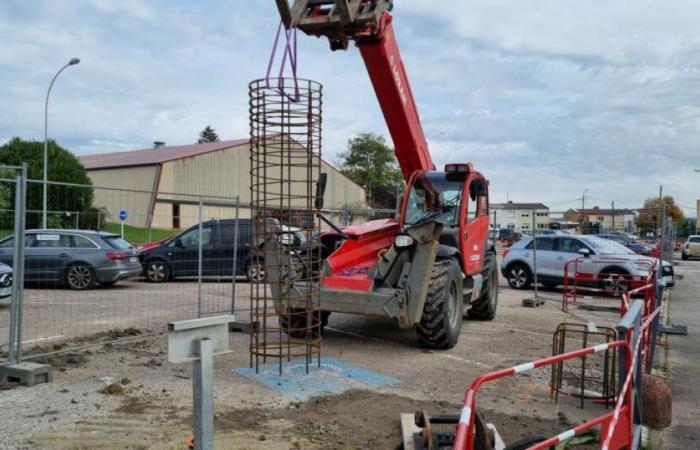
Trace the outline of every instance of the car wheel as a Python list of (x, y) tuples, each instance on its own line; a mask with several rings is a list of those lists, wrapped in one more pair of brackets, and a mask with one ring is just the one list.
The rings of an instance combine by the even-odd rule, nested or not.
[(600, 288), (607, 293), (616, 296), (620, 296), (628, 291), (630, 287), (630, 276), (626, 271), (619, 269), (604, 269), (599, 276), (601, 279), (600, 284), (601, 284)]
[(532, 282), (532, 273), (530, 269), (525, 265), (520, 263), (516, 263), (511, 265), (508, 269), (507, 274), (507, 280), (511, 288), (516, 289), (525, 289), (529, 288)]
[(266, 274), (264, 262), (257, 260), (252, 260), (247, 263), (245, 274), (246, 272), (246, 277), (249, 282), (264, 282), (266, 279)]
[(152, 261), (147, 263), (145, 274), (146, 278), (149, 282), (158, 283), (168, 281), (170, 275), (168, 266), (165, 262), (161, 261)]
[(73, 290), (88, 290), (93, 288), (96, 282), (96, 278), (92, 267), (86, 264), (79, 263), (71, 265), (67, 268), (65, 278), (66, 285)]

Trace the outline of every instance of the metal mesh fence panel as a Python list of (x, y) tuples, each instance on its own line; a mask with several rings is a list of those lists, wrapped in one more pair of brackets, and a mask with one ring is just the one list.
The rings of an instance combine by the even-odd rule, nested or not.
[[(222, 198), (55, 183), (48, 183), (47, 228), (41, 228), (44, 213), (35, 206), (41, 204), (42, 182), (29, 180), (27, 188), (25, 275), (22, 343), (28, 357), (54, 350), (56, 341), (68, 342), (66, 350), (96, 341), (103, 342), (148, 332), (162, 331), (168, 321), (219, 313), (231, 313), (235, 292), (234, 269), (240, 277), (246, 274), (246, 239), (250, 240), (249, 221), (239, 210), (237, 198)], [(11, 265), (13, 236), (10, 231), (14, 210), (4, 207), (0, 214), (0, 262)], [(8, 334), (9, 314), (0, 306), (0, 335), (3, 341)]]

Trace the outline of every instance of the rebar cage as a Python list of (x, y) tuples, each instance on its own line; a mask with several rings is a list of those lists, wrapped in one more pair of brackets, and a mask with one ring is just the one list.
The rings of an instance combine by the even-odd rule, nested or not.
[(250, 313), (250, 363), (258, 372), (261, 361), (278, 360), (280, 376), (283, 371), (283, 362), (304, 357), (307, 374), (314, 358), (320, 367), (322, 315), (320, 308), (320, 244), (315, 234), (320, 228), (315, 191), (321, 172), (322, 85), (314, 81), (284, 79), (274, 80), (275, 86), (271, 86), (269, 80), (261, 79), (249, 83), (250, 114), (251, 166), (252, 248), (254, 255), (248, 272), (251, 276)]
[[(579, 397), (580, 406), (583, 410), (585, 399), (592, 399), (603, 403), (606, 408), (614, 404), (616, 393), (616, 350), (607, 350), (597, 355), (584, 356), (580, 360), (562, 361), (551, 366), (550, 395), (554, 401), (558, 401), (560, 393)], [(614, 329), (607, 327), (592, 327), (588, 324), (564, 322), (558, 325), (553, 335), (552, 356), (560, 355), (579, 348), (584, 348), (595, 345), (612, 343), (617, 340), (617, 335)]]

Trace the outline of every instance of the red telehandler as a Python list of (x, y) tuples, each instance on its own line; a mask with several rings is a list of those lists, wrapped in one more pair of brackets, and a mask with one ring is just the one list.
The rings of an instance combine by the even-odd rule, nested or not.
[[(464, 316), (479, 320), (490, 320), (495, 317), (498, 297), (498, 270), (494, 245), (488, 240), (489, 220), (489, 182), (469, 163), (450, 163), (441, 171), (437, 171), (431, 157), (412, 92), (400, 54), (392, 24), (392, 0), (297, 0), (290, 6), (287, 0), (276, 0), (283, 23), (287, 28), (294, 27), (309, 35), (328, 38), (332, 50), (347, 50), (350, 41), (354, 41), (363, 58), (393, 141), (397, 159), (407, 185), (401, 204), (399, 219), (375, 220), (362, 225), (339, 228), (331, 224), (336, 231), (322, 235), (322, 248), (331, 249), (320, 269), (320, 321), (325, 325), (330, 311), (395, 318), (403, 329), (415, 328), (421, 342), (429, 348), (448, 349), (457, 343)], [(279, 283), (270, 282), (274, 301), (282, 322), (289, 307), (294, 310), (302, 306), (281, 302), (285, 296)], [(282, 323), (290, 335), (295, 328), (303, 328), (307, 323)], [(286, 315), (294, 322), (309, 320), (307, 314)], [(272, 281), (289, 275), (271, 273), (267, 275)], [(304, 286), (292, 286), (297, 291)]]

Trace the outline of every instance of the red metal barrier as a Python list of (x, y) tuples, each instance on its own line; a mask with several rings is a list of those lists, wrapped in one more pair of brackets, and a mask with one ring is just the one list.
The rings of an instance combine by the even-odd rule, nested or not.
[[(634, 432), (633, 414), (634, 407), (632, 386), (639, 356), (649, 363), (650, 345), (652, 341), (649, 337), (653, 331), (651, 325), (656, 316), (660, 314), (661, 308), (652, 303), (649, 296), (645, 296), (644, 308), (641, 312), (641, 324), (638, 329), (638, 336), (633, 349), (631, 347), (632, 329), (628, 330), (625, 339), (585, 348), (481, 375), (475, 379), (465, 395), (464, 404), (456, 430), (454, 450), (474, 450), (474, 414), (476, 407), (476, 394), (483, 384), (518, 374), (526, 371), (551, 365), (564, 361), (615, 348), (625, 348), (625, 365), (628, 370), (614, 410), (572, 428), (532, 446), (527, 450), (542, 450), (559, 443), (596, 426), (601, 426), (601, 437), (604, 438), (602, 450), (630, 448)], [(631, 296), (643, 291), (655, 290), (654, 285), (646, 285), (622, 295), (624, 301), (628, 306)], [(655, 309), (646, 309), (653, 304)], [(656, 301), (655, 294), (652, 299)]]
[[(652, 280), (652, 282), (636, 289), (629, 291), (622, 296), (621, 315), (624, 316), (628, 310), (632, 297), (639, 294), (644, 293), (644, 309), (643, 316), (645, 319), (645, 323), (649, 322), (660, 313), (660, 308), (657, 308), (656, 287)], [(651, 357), (653, 353), (650, 346), (653, 345), (653, 329), (647, 325), (641, 328), (642, 335), (641, 337), (642, 345), (643, 361), (645, 369), (650, 369), (652, 364)]]
[[(586, 297), (590, 297), (590, 290), (600, 288), (611, 276), (621, 285), (627, 285), (627, 291), (637, 289), (653, 282), (655, 276), (656, 262), (639, 261), (648, 266), (648, 274), (644, 277), (635, 276), (624, 274), (601, 273), (597, 271), (583, 271), (581, 266), (585, 264), (608, 265), (622, 265), (630, 262), (626, 259), (618, 258), (602, 258), (593, 260), (589, 257), (582, 256), (567, 261), (564, 266), (562, 301), (562, 311), (568, 312), (569, 304), (579, 303), (579, 298), (583, 296), (583, 290), (589, 293)], [(613, 295), (603, 299), (617, 301), (622, 299), (623, 292), (614, 289), (606, 293)], [(624, 309), (621, 304), (621, 316), (624, 315)], [(619, 283), (620, 278), (625, 283)]]
[[(567, 360), (581, 357), (589, 354), (596, 353), (619, 347), (628, 346), (625, 341), (614, 341), (554, 356), (485, 374), (476, 378), (465, 395), (464, 405), (462, 409), (457, 427), (455, 441), (454, 450), (473, 450), (474, 434), (474, 413), (476, 405), (476, 393), (483, 384), (514, 375), (530, 370), (547, 366)], [(579, 426), (579, 432), (601, 423), (597, 422), (587, 428), (581, 428), (584, 424)]]

